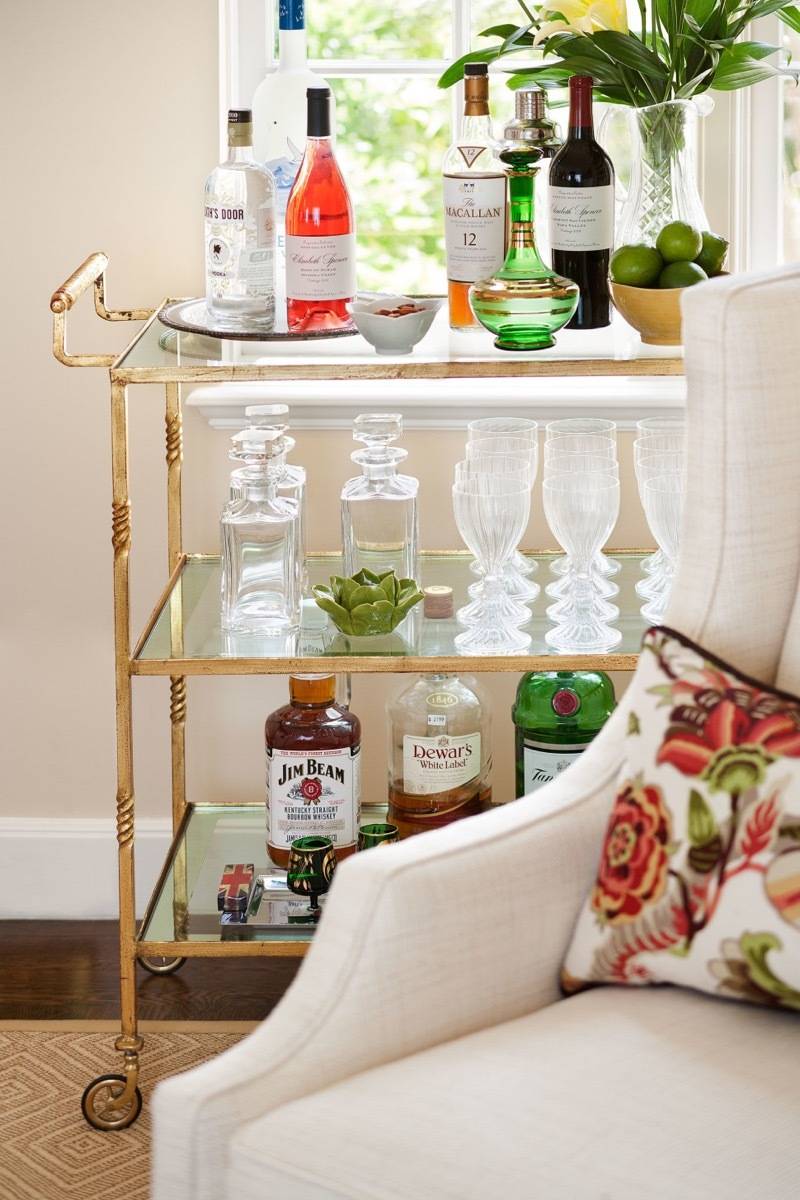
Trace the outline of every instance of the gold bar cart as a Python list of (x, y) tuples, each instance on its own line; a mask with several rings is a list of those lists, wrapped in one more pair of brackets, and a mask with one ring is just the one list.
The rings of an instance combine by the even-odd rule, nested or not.
[[(172, 973), (190, 956), (303, 955), (312, 935), (303, 929), (282, 933), (254, 930), (242, 940), (223, 938), (216, 913), (213, 865), (252, 857), (253, 840), (263, 840), (263, 805), (195, 805), (186, 801), (185, 742), (188, 675), (286, 674), (297, 671), (410, 672), (456, 669), (493, 672), (562, 669), (633, 670), (643, 627), (634, 590), (643, 551), (614, 551), (622, 562), (620, 602), (623, 642), (616, 653), (553, 658), (543, 640), (545, 621), (534, 619), (531, 653), (497, 658), (466, 658), (442, 641), (426, 644), (424, 628), (412, 652), (392, 639), (377, 639), (369, 653), (355, 652), (346, 640), (324, 625), (313, 605), (296, 642), (279, 655), (243, 653), (219, 629), (219, 559), (185, 553), (182, 538), (182, 437), (181, 384), (201, 382), (359, 379), (363, 380), (531, 377), (665, 376), (683, 374), (680, 354), (653, 350), (630, 341), (611, 342), (605, 353), (568, 357), (559, 349), (528, 357), (492, 351), (483, 340), (452, 349), (443, 321), (430, 350), (405, 359), (379, 358), (358, 337), (309, 347), (227, 341), (180, 333), (159, 322), (158, 310), (109, 310), (105, 302), (106, 254), (94, 253), (56, 290), (51, 299), (54, 356), (66, 366), (108, 367), (110, 379), (117, 770), (116, 823), (118, 847), (121, 1032), (114, 1044), (123, 1057), (121, 1073), (100, 1076), (89, 1084), (81, 1101), (85, 1117), (96, 1129), (121, 1129), (136, 1121), (142, 1106), (137, 1084), (143, 1040), (137, 1029), (135, 964), (157, 973)], [(131, 644), (129, 579), (131, 531), (128, 460), (128, 387), (144, 383), (164, 383), (167, 493), (168, 579), (136, 644)], [(165, 675), (170, 681), (172, 845), (138, 931), (136, 925), (134, 887), (135, 796), (133, 766), (132, 677)], [(67, 349), (66, 316), (80, 296), (93, 285), (96, 312), (103, 320), (146, 322), (121, 354), (71, 354)], [(449, 582), (458, 600), (469, 583), (468, 556), (455, 552), (423, 554), (423, 583)], [(311, 555), (308, 566), (311, 582), (323, 581), (337, 566), (336, 555)]]

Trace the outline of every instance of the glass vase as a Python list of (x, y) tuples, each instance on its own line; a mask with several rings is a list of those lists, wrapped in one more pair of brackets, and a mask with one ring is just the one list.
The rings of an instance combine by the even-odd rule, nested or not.
[(543, 263), (537, 249), (534, 231), (534, 186), (540, 150), (528, 144), (504, 149), (499, 156), (507, 167), (510, 219), (509, 247), (503, 265), (493, 277), (476, 282), (470, 289), (469, 298), (471, 307), (478, 321), (495, 335), (495, 347), (511, 351), (526, 351), (543, 349), (554, 345), (553, 334), (569, 322), (578, 304), (579, 290), (575, 283), (557, 274)]
[[(630, 141), (631, 165), (629, 188), (619, 214), (616, 233), (616, 246), (642, 242), (653, 245), (662, 227), (674, 220), (684, 221), (701, 230), (709, 229), (709, 225), (697, 187), (697, 120), (712, 109), (708, 100), (704, 113), (694, 101), (675, 100), (643, 108), (624, 109)], [(613, 115), (618, 116), (623, 110), (616, 109)]]

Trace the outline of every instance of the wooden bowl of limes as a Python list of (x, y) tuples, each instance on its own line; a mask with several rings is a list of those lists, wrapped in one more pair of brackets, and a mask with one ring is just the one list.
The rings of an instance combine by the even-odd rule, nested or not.
[(643, 243), (621, 246), (612, 256), (610, 267), (610, 290), (614, 305), (623, 317), (640, 334), (643, 344), (673, 346), (682, 344), (680, 297), (684, 289), (722, 273), (728, 246), (726, 240), (708, 231), (702, 233), (684, 222), (671, 222), (660, 231), (654, 247)]

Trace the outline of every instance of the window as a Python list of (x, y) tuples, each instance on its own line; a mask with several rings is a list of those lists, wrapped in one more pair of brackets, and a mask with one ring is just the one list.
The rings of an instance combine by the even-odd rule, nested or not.
[[(783, 176), (782, 205), (782, 224), (783, 228), (782, 255), (784, 261), (800, 261), (800, 86), (796, 77), (787, 76), (783, 82), (782, 112), (783, 134), (781, 141)], [(787, 31), (785, 40), (791, 63), (800, 62), (800, 34)]]
[[(308, 51), (312, 67), (327, 77), (336, 94), (339, 155), (358, 208), (359, 285), (366, 290), (392, 286), (405, 291), (442, 291), (444, 258), (440, 173), (441, 159), (460, 121), (462, 90), (441, 91), (435, 82), (448, 62), (479, 44), (478, 32), (495, 23), (518, 19), (517, 0), (403, 0), (403, 4), (364, 0), (352, 5), (339, 0), (307, 0)], [(701, 123), (700, 186), (710, 225), (730, 237), (732, 269), (762, 268), (781, 259), (800, 259), (800, 94), (793, 71), (786, 78), (735, 93), (714, 93), (715, 112)], [(229, 104), (247, 104), (275, 53), (277, 0), (220, 0), (222, 63), (220, 90), (220, 129), (224, 134), (224, 113)], [(800, 36), (786, 32), (773, 15), (755, 23), (751, 36), (773, 42), (782, 41), (800, 63)], [(500, 69), (493, 77), (492, 109), (498, 131), (513, 114), (513, 100)], [(618, 166), (624, 184), (625, 162), (620, 148)], [(781, 192), (781, 151), (785, 183)]]

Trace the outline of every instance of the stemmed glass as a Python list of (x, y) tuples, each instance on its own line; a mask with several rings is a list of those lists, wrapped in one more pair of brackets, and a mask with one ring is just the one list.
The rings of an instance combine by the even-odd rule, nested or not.
[[(565, 418), (549, 422), (546, 428), (545, 452), (545, 468), (554, 454), (577, 453), (601, 455), (610, 458), (615, 467), (617, 463), (617, 434), (615, 422), (604, 418)], [(619, 562), (598, 551), (594, 564), (595, 577), (602, 576), (607, 578), (617, 574), (621, 568)], [(567, 558), (556, 558), (551, 565), (552, 574), (565, 575), (568, 569)], [(565, 584), (551, 584), (547, 590), (550, 596), (563, 596)], [(597, 587), (606, 596), (615, 595), (618, 589), (614, 586)]]
[(642, 615), (652, 624), (659, 624), (663, 621), (668, 603), (678, 555), (681, 521), (685, 488), (685, 480), (683, 471), (673, 471), (667, 474), (653, 476), (644, 481), (642, 491), (643, 506), (650, 528), (663, 555), (666, 586), (641, 608)]
[[(640, 498), (644, 507), (643, 484), (647, 477), (685, 469), (685, 424), (681, 422), (666, 428), (642, 433), (634, 442), (634, 466)], [(647, 556), (641, 564), (645, 577), (636, 584), (637, 593), (645, 599), (651, 599), (667, 587), (663, 553), (658, 549), (654, 554)], [(655, 421), (659, 418), (648, 418), (647, 421)], [(663, 467), (659, 465), (659, 459), (663, 460)]]
[[(476, 419), (467, 423), (467, 444), (490, 437), (513, 437), (526, 441), (538, 452), (538, 421), (521, 417), (489, 417)], [(516, 549), (513, 558), (513, 567), (519, 575), (529, 576), (538, 570), (538, 563), (533, 559), (527, 558)], [(531, 487), (535, 481), (536, 467), (534, 467)]]
[(329, 890), (336, 867), (336, 856), (332, 840), (326, 837), (312, 835), (294, 839), (291, 844), (287, 872), (287, 887), (293, 894), (309, 897), (309, 916), (316, 921), (320, 914), (319, 897)]
[[(531, 490), (534, 484), (538, 467), (538, 444), (515, 436), (493, 435), (468, 441), (466, 448), (466, 461), (481, 462), (480, 471), (486, 473), (503, 473), (523, 471), (527, 474)], [(530, 603), (537, 598), (541, 590), (538, 584), (525, 577), (531, 573), (525, 556), (515, 551), (504, 570), (504, 580), (507, 592), (513, 599)], [(476, 596), (478, 585), (472, 585), (469, 590), (470, 596)]]
[[(492, 475), (519, 483), (529, 483), (529, 458), (515, 455), (485, 454), (474, 453), (467, 460), (457, 463), (455, 469), (455, 482), (458, 484), (465, 480), (486, 475)], [(519, 626), (527, 624), (531, 617), (530, 609), (513, 593), (513, 555), (503, 569), (504, 597), (500, 603), (502, 616), (510, 625)], [(467, 589), (472, 601), (458, 610), (456, 617), (459, 624), (467, 626), (474, 624), (481, 616), (483, 609), (482, 600), (486, 580), (481, 579)], [(520, 584), (528, 585), (529, 581), (517, 576)], [(475, 560), (477, 573), (483, 573), (480, 564)], [(537, 595), (539, 591), (538, 585), (532, 584)], [(512, 573), (511, 587), (508, 579)]]
[[(619, 472), (616, 462), (605, 456), (573, 453), (557, 453), (550, 456), (545, 467), (545, 480), (555, 475), (574, 474), (605, 474), (612, 479), (619, 481)], [(620, 589), (603, 576), (597, 565), (596, 555), (590, 571), (594, 597), (595, 614), (607, 622), (619, 617), (619, 610), (617, 606), (608, 602), (608, 597), (615, 595)], [(557, 601), (547, 608), (547, 615), (556, 622), (562, 622), (574, 611), (575, 599), (572, 589), (573, 580), (568, 572), (562, 578), (548, 586), (546, 593)]]
[(619, 511), (620, 481), (607, 471), (595, 472), (572, 472), (549, 475), (543, 482), (544, 510), (550, 529), (567, 554), (573, 601), (569, 614), (555, 627), (547, 631), (545, 637), (548, 644), (558, 651), (579, 653), (602, 652), (612, 649), (621, 639), (621, 632), (607, 624), (598, 613), (592, 579), (592, 566), (595, 557), (613, 529)]
[(452, 491), (455, 520), (461, 537), (480, 565), (483, 575), (483, 586), (479, 611), (470, 627), (455, 637), (455, 645), (460, 654), (499, 655), (525, 651), (530, 643), (530, 635), (521, 631), (503, 615), (503, 605), (507, 598), (503, 581), (503, 569), (516, 548), (528, 522), (530, 510), (530, 487), (527, 479), (518, 475), (507, 477), (496, 474), (476, 474), (454, 483)]

